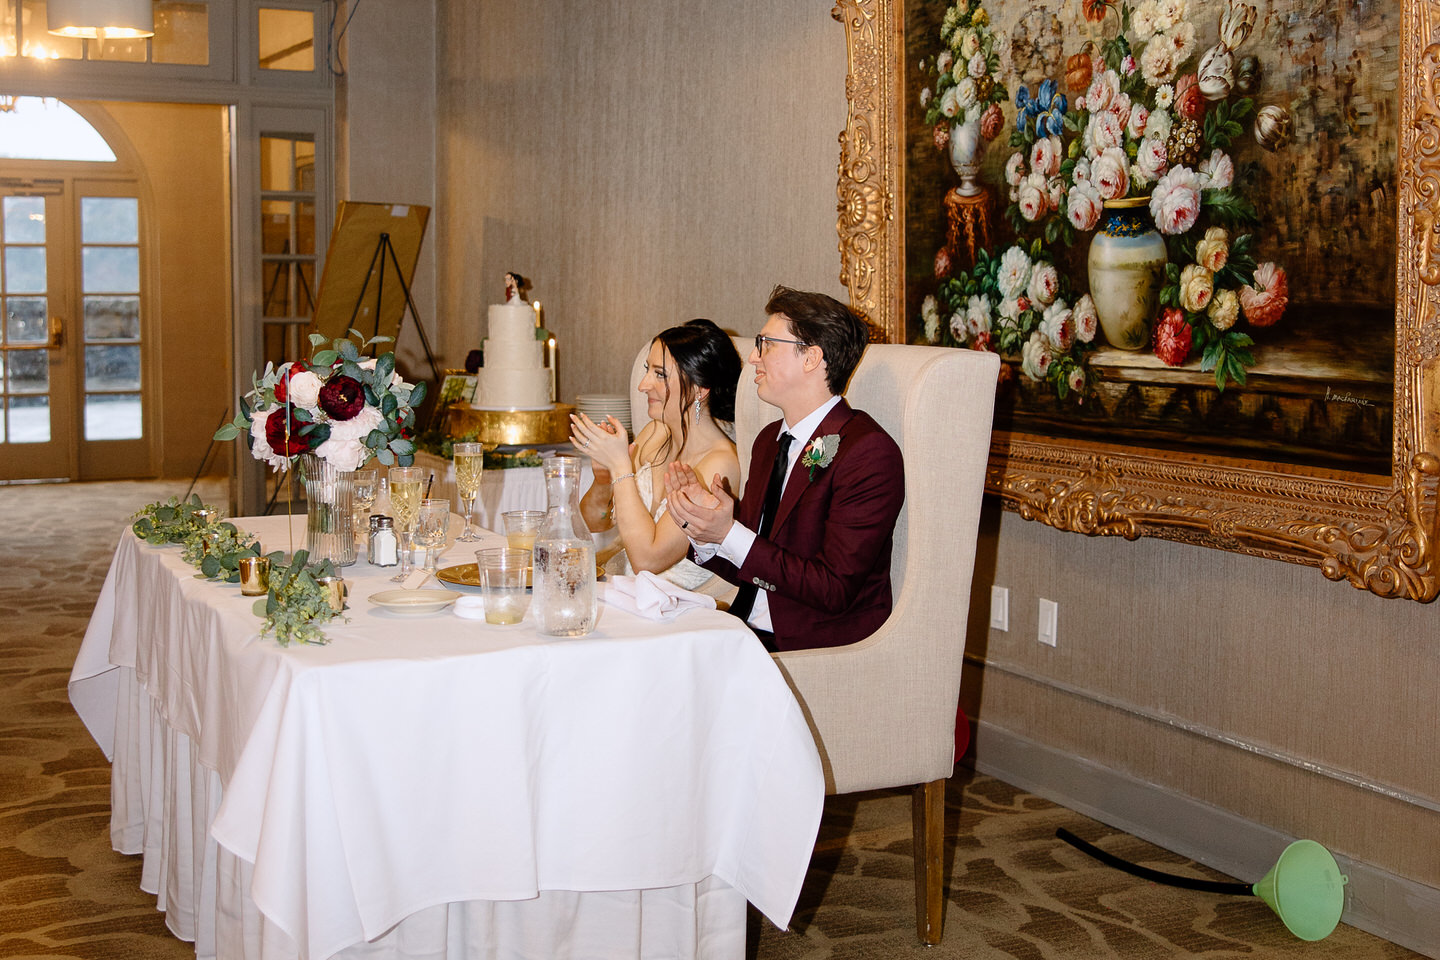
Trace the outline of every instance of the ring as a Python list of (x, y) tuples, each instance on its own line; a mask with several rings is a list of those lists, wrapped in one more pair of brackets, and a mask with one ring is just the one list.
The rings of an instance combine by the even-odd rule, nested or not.
[(590, 445), (590, 441), (587, 439), (583, 439), (582, 442), (582, 446), (587, 447)]
[(682, 530), (687, 529), (688, 529), (688, 520), (682, 523)]

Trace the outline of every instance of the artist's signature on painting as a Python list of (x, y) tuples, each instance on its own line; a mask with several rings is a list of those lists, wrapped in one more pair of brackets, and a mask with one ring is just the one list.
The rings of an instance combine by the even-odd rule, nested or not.
[(1349, 393), (1334, 391), (1327, 383), (1325, 399), (1328, 402), (1333, 402), (1348, 403), (1363, 407), (1367, 407), (1372, 405), (1369, 399)]

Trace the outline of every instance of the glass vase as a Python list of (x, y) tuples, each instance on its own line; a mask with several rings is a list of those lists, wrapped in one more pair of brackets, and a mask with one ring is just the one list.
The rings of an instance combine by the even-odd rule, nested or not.
[(353, 564), (357, 558), (354, 522), (354, 495), (352, 474), (348, 471), (341, 471), (325, 460), (311, 454), (302, 454), (299, 459), (306, 492), (307, 508), (306, 547), (310, 563), (328, 559), (337, 567)]

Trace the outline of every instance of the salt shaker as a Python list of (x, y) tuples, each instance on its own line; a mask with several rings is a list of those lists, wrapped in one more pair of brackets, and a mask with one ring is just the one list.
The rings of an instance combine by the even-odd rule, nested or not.
[(393, 521), (391, 517), (383, 515), (371, 515), (367, 544), (367, 560), (371, 565), (381, 567), (395, 566), (399, 562), (398, 539), (393, 527)]

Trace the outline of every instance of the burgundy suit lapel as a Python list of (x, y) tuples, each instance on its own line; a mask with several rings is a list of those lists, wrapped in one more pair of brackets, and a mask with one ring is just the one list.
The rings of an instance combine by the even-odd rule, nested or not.
[(761, 436), (761, 442), (754, 452), (736, 520), (752, 530), (758, 529), (766, 488), (778, 451), (778, 437), (781, 420), (766, 426)]
[[(811, 483), (809, 468), (797, 460), (793, 469), (788, 478), (776, 516), (775, 523), (771, 526), (772, 535), (784, 523)], [(817, 438), (840, 432), (842, 427), (854, 416), (854, 412), (843, 398), (822, 420), (813, 437)], [(816, 481), (821, 476), (817, 470)]]

